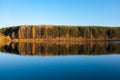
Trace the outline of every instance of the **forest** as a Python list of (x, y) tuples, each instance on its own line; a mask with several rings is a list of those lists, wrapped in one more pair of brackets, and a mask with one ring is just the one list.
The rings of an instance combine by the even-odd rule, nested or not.
[(36, 39), (40, 40), (38, 39), (53, 40), (75, 40), (79, 41), (86, 40), (84, 41), (89, 40), (120, 40), (120, 27), (116, 27), (102, 26), (73, 26), (57, 25), (24, 25), (20, 26), (15, 26), (11, 27), (3, 28), (0, 29), (0, 35), (4, 36), (8, 36), (12, 39), (10, 40), (19, 39), (17, 40), (27, 39)]

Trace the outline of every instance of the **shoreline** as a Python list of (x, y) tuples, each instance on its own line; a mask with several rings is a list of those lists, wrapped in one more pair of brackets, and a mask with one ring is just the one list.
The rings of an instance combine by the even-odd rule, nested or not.
[(119, 39), (107, 39), (101, 40), (103, 39), (92, 40), (88, 40), (74, 39), (75, 40), (71, 39), (62, 39), (64, 40), (60, 39), (61, 40), (55, 39), (14, 39), (10, 41), (13, 42), (37, 42), (35, 43), (44, 42), (99, 42), (103, 41), (101, 42), (108, 41), (120, 41)]

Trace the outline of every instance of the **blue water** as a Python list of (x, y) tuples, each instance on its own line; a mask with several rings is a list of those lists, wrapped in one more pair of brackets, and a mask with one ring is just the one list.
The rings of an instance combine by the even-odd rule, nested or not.
[(92, 55), (92, 56), (83, 55), (65, 56), (24, 56), (9, 54), (4, 53), (0, 53), (0, 80), (120, 80), (120, 55), (100, 55), (96, 56)]

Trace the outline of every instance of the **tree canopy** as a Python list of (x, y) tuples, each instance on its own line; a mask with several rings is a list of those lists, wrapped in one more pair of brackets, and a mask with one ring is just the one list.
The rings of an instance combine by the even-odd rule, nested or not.
[(112, 27), (96, 26), (70, 26), (50, 25), (25, 25), (23, 26), (17, 26), (5, 28), (1, 28), (0, 30), (0, 34), (3, 35), (12, 37), (10, 38), (13, 39), (24, 39), (39, 38), (37, 39), (42, 38), (82, 38), (86, 40), (99, 39), (120, 39), (120, 27)]

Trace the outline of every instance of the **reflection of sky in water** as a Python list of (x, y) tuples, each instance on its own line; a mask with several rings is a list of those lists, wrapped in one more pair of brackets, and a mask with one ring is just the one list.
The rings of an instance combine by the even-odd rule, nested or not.
[(115, 79), (119, 78), (120, 70), (120, 55), (111, 55), (93, 56), (53, 56), (49, 57), (35, 56), (22, 56), (7, 54), (1, 53), (0, 56), (0, 79), (4, 79), (2, 78), (9, 79), (48, 79), (53, 80), (53, 79), (57, 80), (62, 79), (90, 79), (88, 80), (95, 79), (103, 80), (106, 79)]

